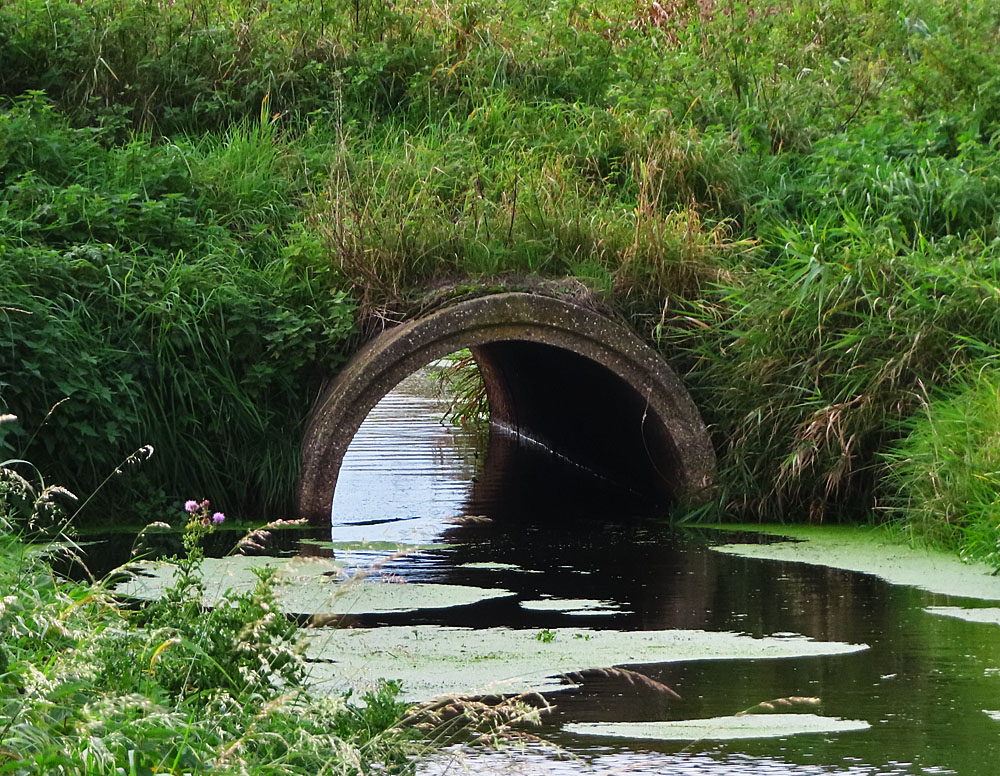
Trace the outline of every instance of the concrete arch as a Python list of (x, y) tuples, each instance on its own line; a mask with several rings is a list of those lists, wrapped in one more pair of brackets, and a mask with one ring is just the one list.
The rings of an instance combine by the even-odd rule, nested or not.
[(658, 501), (668, 502), (682, 496), (696, 499), (708, 493), (715, 473), (715, 456), (701, 416), (677, 375), (651, 347), (622, 325), (592, 310), (555, 298), (526, 293), (506, 292), (459, 302), (385, 331), (361, 348), (315, 403), (304, 435), (298, 513), (321, 525), (329, 520), (337, 477), (347, 447), (370, 410), (405, 377), (437, 359), (470, 347), (483, 375), (491, 411), (492, 433), (511, 433), (543, 444), (556, 453), (603, 476), (635, 486)]

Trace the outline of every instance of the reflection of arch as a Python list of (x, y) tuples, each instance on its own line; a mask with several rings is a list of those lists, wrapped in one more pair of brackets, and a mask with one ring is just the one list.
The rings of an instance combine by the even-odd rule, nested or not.
[(299, 514), (319, 523), (328, 523), (338, 472), (348, 445), (370, 410), (401, 380), (434, 360), (465, 348), (471, 348), (484, 378), (494, 426), (541, 443), (578, 464), (668, 502), (681, 495), (697, 498), (711, 486), (716, 462), (704, 424), (680, 380), (658, 354), (627, 329), (603, 315), (557, 299), (523, 293), (503, 293), (460, 302), (386, 331), (359, 350), (314, 406), (304, 437), (299, 495)]

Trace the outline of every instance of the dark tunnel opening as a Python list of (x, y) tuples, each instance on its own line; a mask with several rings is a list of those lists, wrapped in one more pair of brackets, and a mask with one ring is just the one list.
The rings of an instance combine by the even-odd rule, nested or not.
[(682, 476), (680, 457), (662, 422), (645, 397), (607, 368), (569, 350), (537, 342), (509, 340), (485, 344), (471, 349), (486, 388), (490, 411), (491, 434), (509, 434), (528, 443), (536, 443), (569, 462), (632, 493), (653, 505), (667, 505), (675, 501)]

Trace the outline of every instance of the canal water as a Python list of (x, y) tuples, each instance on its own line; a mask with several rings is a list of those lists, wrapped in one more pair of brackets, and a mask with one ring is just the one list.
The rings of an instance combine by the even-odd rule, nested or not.
[[(735, 536), (705, 529), (671, 527), (622, 490), (566, 463), (542, 448), (495, 434), (486, 445), (478, 434), (440, 421), (447, 404), (426, 372), (408, 378), (370, 414), (348, 450), (334, 496), (332, 537), (339, 561), (360, 566), (373, 561), (396, 581), (502, 588), (516, 595), (459, 607), (356, 617), (354, 627), (431, 626), (532, 629), (541, 639), (566, 627), (633, 632), (674, 629), (786, 637), (869, 645), (866, 650), (826, 657), (706, 660), (633, 667), (677, 692), (677, 698), (627, 676), (592, 671), (574, 686), (547, 696), (554, 708), (532, 732), (551, 743), (512, 744), (498, 751), (464, 747), (423, 764), (423, 773), (770, 774), (951, 774), (985, 776), (1000, 773), (1000, 627), (928, 613), (929, 607), (984, 604), (888, 584), (875, 577), (821, 566), (734, 557), (711, 549)], [(661, 741), (581, 735), (574, 724), (725, 718), (776, 698), (811, 698), (807, 712), (862, 723), (865, 729), (742, 740)], [(399, 543), (422, 548), (402, 555), (387, 549)], [(742, 541), (770, 541), (745, 533)]]
[[(370, 581), (411, 584), (410, 590), (496, 590), (504, 594), (459, 606), (418, 603), (407, 611), (356, 612), (333, 620), (340, 630), (311, 629), (309, 634), (387, 634), (372, 652), (400, 651), (388, 633), (440, 640), (447, 629), (470, 628), (515, 642), (514, 634), (527, 634), (531, 646), (563, 649), (569, 640), (661, 632), (739, 638), (749, 649), (723, 658), (628, 666), (627, 654), (607, 656), (604, 664), (574, 666), (573, 671), (624, 666), (639, 673), (594, 670), (572, 675), (572, 684), (545, 695), (553, 708), (531, 732), (540, 740), (512, 742), (499, 749), (462, 745), (421, 763), (420, 774), (721, 774), (773, 776), (937, 774), (1000, 775), (1000, 627), (940, 615), (929, 607), (990, 607), (998, 604), (946, 596), (831, 567), (736, 556), (713, 550), (724, 542), (774, 542), (760, 534), (671, 525), (621, 488), (573, 466), (540, 447), (498, 433), (488, 437), (441, 421), (449, 403), (426, 370), (405, 380), (371, 412), (348, 449), (336, 488), (331, 527), (274, 531), (269, 552), (286, 562), (336, 564), (346, 576), (367, 574)], [(806, 714), (817, 720), (851, 721), (854, 730), (729, 740), (719, 733), (743, 710), (766, 712), (769, 701), (777, 713)], [(593, 735), (592, 723), (678, 722), (715, 719), (700, 733), (672, 741)], [(837, 654), (755, 659), (750, 648), (769, 640), (799, 645), (803, 639), (852, 647)], [(132, 539), (97, 542), (95, 555), (113, 566), (126, 561)], [(335, 678), (345, 671), (339, 662), (350, 649), (341, 645), (314, 666)], [(222, 555), (232, 550), (235, 533), (220, 530), (206, 552)], [(372, 654), (372, 675), (398, 679), (382, 669)], [(783, 705), (781, 698), (808, 699)], [(302, 584), (316, 588), (315, 575)]]

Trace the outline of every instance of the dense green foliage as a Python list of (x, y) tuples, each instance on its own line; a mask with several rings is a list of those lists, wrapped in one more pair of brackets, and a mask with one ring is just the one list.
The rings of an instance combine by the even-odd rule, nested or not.
[(386, 685), (366, 695), (364, 707), (348, 705), (345, 698), (317, 698), (302, 687), (308, 673), (298, 645), (300, 630), (277, 610), (274, 573), (261, 573), (252, 592), (228, 592), (214, 609), (203, 609), (199, 540), (212, 527), (206, 512), (190, 515), (177, 577), (164, 599), (139, 609), (122, 608), (103, 582), (73, 583), (53, 572), (52, 563), (65, 567), (74, 553), (71, 543), (34, 545), (23, 542), (25, 496), (32, 511), (49, 510), (45, 493), (5, 464), (0, 467), (0, 633), (0, 772), (22, 776), (64, 774), (149, 776), (154, 773), (293, 774), (356, 774), (380, 768), (385, 772), (409, 772), (415, 734), (399, 727), (407, 707), (396, 701), (398, 686)]
[[(240, 507), (287, 504), (294, 475), (294, 439), (318, 379), (336, 367), (353, 319), (401, 315), (428, 282), (502, 275), (572, 276), (602, 295), (683, 369), (720, 447), (725, 505), (745, 516), (818, 520), (833, 514), (861, 516), (912, 478), (886, 480), (885, 454), (924, 407), (924, 386), (963, 391), (971, 373), (994, 370), (1000, 333), (1000, 175), (1000, 7), (985, 0), (863, 0), (784, 2), (513, 0), (502, 3), (186, 0), (170, 2), (3, 0), (0, 4), (0, 175), (2, 405), (26, 419), (19, 436), (0, 441), (14, 451), (48, 459), (77, 484), (98, 477), (139, 443), (158, 447), (147, 473), (176, 497), (176, 483), (191, 478)], [(50, 406), (70, 396), (35, 433)]]
[(908, 434), (890, 452), (892, 467), (888, 488), (888, 506), (894, 517), (916, 537), (929, 537), (944, 545), (958, 547), (964, 557), (981, 558), (1000, 568), (1000, 409), (1000, 380), (995, 372), (973, 376), (966, 382), (927, 398), (922, 410), (906, 422)]
[(285, 506), (297, 474), (297, 427), (323, 373), (341, 362), (339, 349), (353, 325), (353, 304), (314, 276), (295, 267), (281, 239), (297, 213), (291, 201), (303, 173), (291, 147), (276, 144), (274, 127), (266, 122), (236, 124), (220, 136), (158, 144), (140, 136), (118, 145), (101, 129), (73, 127), (38, 94), (17, 99), (0, 118), (0, 174), (7, 184), (0, 197), (0, 297), (3, 404), (25, 421), (0, 438), (0, 453), (27, 454), (79, 492), (89, 492), (139, 445), (152, 444), (156, 452), (140, 473), (140, 481), (221, 494), (233, 506)]

